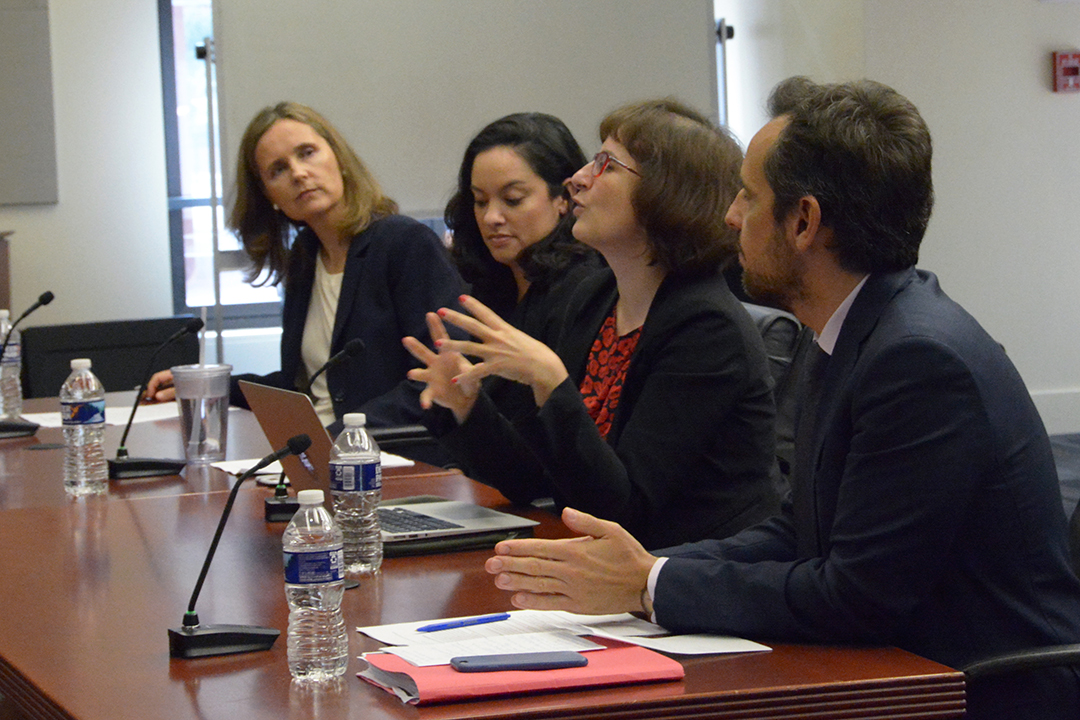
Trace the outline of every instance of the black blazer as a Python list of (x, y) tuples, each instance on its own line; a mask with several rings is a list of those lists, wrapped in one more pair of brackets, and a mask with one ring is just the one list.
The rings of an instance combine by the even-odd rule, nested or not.
[[(1080, 642), (1080, 583), (1069, 568), (1065, 520), (1054, 462), (1046, 432), (1019, 375), (999, 345), (972, 318), (942, 292), (933, 274), (913, 270), (871, 276), (853, 303), (827, 367), (808, 468), (797, 466), (793, 482), (806, 484), (807, 503), (786, 503), (784, 514), (723, 542), (694, 544), (657, 553), (671, 557), (659, 573), (655, 596), (656, 619), (672, 631), (721, 633), (788, 640), (892, 644), (956, 668), (996, 653), (1049, 644)], [(1076, 672), (1055, 670), (988, 682), (971, 690), (967, 718), (1075, 717), (1080, 700)]]
[(579, 390), (589, 351), (618, 296), (614, 275), (606, 268), (581, 282), (567, 304), (568, 314), (556, 348), (570, 374), (542, 407), (511, 423), (483, 393), (465, 422), (441, 438), (474, 478), (493, 486), (516, 503), (546, 497), (622, 524), (648, 548), (705, 537), (725, 537), (773, 513), (777, 500), (768, 475), (773, 457), (773, 407), (762, 339), (746, 312), (719, 276), (696, 280), (666, 278), (653, 300), (623, 385), (621, 399), (605, 442), (585, 408)]
[[(441, 307), (456, 307), (464, 286), (439, 238), (427, 226), (405, 216), (395, 215), (377, 219), (353, 239), (348, 252), (329, 353), (338, 353), (350, 339), (361, 338), (366, 348), (358, 355), (326, 371), (327, 382), (338, 422), (347, 412), (366, 412), (370, 426), (416, 424), (422, 416), (418, 397), (423, 385), (405, 379), (405, 373), (418, 364), (401, 344), (401, 339), (410, 334), (431, 346), (424, 315)], [(296, 236), (294, 251), (303, 255), (297, 276), (288, 278), (282, 315), (281, 370), (266, 376), (240, 375), (233, 379), (232, 403), (247, 407), (235, 381), (242, 379), (294, 390), (307, 382), (301, 356), (301, 343), (314, 281), (314, 261), (319, 241), (309, 229)]]

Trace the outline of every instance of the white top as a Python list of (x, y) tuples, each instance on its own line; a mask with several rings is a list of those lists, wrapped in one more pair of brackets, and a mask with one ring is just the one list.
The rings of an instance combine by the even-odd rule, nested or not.
[[(331, 274), (326, 269), (320, 254), (316, 259), (315, 278), (302, 338), (301, 351), (302, 359), (309, 378), (326, 364), (329, 358), (333, 330), (344, 272)], [(321, 373), (310, 389), (316, 412), (324, 426), (330, 425), (336, 420), (327, 384), (326, 373)]]
[(70, 366), (72, 370), (77, 370), (90, 369), (92, 365), (91, 360), (87, 358), (78, 358), (70, 360)]
[(362, 427), (366, 425), (366, 413), (346, 413), (343, 417), (343, 422), (346, 427)]
[(300, 505), (316, 505), (324, 503), (324, 494), (322, 489), (307, 489), (305, 490), (300, 490), (297, 494), (297, 500)]

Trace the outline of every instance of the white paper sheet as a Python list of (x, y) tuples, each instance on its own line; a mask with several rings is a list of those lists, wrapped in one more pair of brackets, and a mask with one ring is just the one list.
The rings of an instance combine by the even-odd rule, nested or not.
[[(416, 664), (441, 664), (458, 655), (490, 654), (561, 649), (579, 649), (559, 645), (567, 634), (606, 637), (676, 655), (716, 654), (772, 651), (769, 647), (749, 640), (719, 635), (673, 635), (658, 625), (629, 614), (605, 615), (582, 615), (556, 611), (511, 610), (509, 620), (421, 634), (417, 629), (433, 622), (427, 621), (363, 627), (357, 630), (381, 642), (401, 647), (383, 649)], [(471, 646), (461, 647), (464, 643), (479, 643), (478, 647), (485, 647), (484, 642), (492, 643), (491, 649), (478, 650)], [(437, 649), (442, 644), (450, 647)]]
[(568, 632), (575, 635), (590, 634), (589, 628), (571, 620), (568, 615), (528, 610), (510, 611), (508, 620), (433, 632), (418, 632), (417, 628), (432, 624), (435, 620), (363, 627), (358, 627), (358, 631), (383, 643), (400, 646), (415, 645), (426, 645), (483, 638), (515, 636), (534, 633)]
[(672, 634), (660, 626), (630, 614), (594, 616), (563, 613), (567, 620), (588, 626), (596, 636), (616, 639), (670, 654), (684, 655), (737, 653), (744, 652), (769, 652), (771, 648), (756, 642), (736, 637), (706, 634)]
[[(134, 416), (133, 424), (175, 418), (179, 415), (178, 405), (174, 402), (147, 405), (140, 405)], [(126, 425), (131, 412), (132, 406), (128, 405), (106, 405), (105, 424), (116, 425)], [(23, 414), (23, 417), (44, 427), (62, 427), (62, 422), (59, 411), (52, 412)]]
[[(212, 465), (232, 475), (239, 475), (256, 464), (260, 458), (216, 462)], [(414, 461), (404, 457), (381, 451), (381, 457), (380, 461), (383, 468), (406, 467), (415, 465)], [(283, 471), (280, 462), (275, 461), (257, 473), (256, 476), (269, 475), (278, 475)]]

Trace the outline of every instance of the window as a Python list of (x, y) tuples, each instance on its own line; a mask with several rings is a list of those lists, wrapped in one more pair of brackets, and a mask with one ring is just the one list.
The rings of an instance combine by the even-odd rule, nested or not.
[[(212, 317), (215, 304), (215, 283), (211, 199), (211, 173), (206, 60), (197, 58), (197, 48), (213, 35), (212, 0), (158, 0), (166, 139), (174, 312), (178, 314), (190, 313), (198, 315), (202, 308), (211, 308), (207, 314)], [(280, 294), (278, 286), (253, 287), (244, 281), (248, 260), (236, 238), (223, 227), (224, 208), (218, 208), (218, 263), (219, 293), (223, 314), (223, 328), (276, 326), (280, 318)], [(217, 196), (222, 197), (222, 178), (217, 178)]]

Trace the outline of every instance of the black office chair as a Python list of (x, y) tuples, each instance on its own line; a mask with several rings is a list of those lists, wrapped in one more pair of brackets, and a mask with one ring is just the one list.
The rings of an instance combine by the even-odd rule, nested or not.
[[(990, 680), (999, 676), (1027, 670), (1066, 666), (1080, 666), (1080, 644), (1064, 645), (1033, 648), (1003, 654), (975, 662), (961, 669), (968, 683)], [(1072, 565), (1075, 573), (1080, 577), (1080, 501), (1071, 516), (1069, 537)]]
[(812, 344), (814, 332), (800, 323), (793, 315), (777, 309), (753, 304), (743, 301), (744, 306), (757, 326), (765, 345), (770, 373), (774, 381), (774, 398), (776, 406), (776, 417), (775, 424), (777, 467), (774, 479), (778, 491), (782, 497), (789, 487), (791, 469), (794, 462), (794, 426), (797, 403), (797, 383), (801, 358)]
[[(92, 369), (107, 391), (133, 390), (143, 382), (147, 364), (153, 352), (172, 335), (185, 327), (192, 317), (187, 315), (176, 317), (29, 327), (22, 331), (22, 378), (24, 397), (29, 398), (56, 396), (70, 372), (70, 359), (85, 357), (92, 361)], [(172, 343), (159, 354), (153, 372), (177, 365), (198, 363), (199, 346), (196, 334), (189, 334)]]
[(743, 302), (744, 306), (757, 326), (765, 345), (770, 372), (777, 386), (782, 385), (787, 378), (804, 328), (794, 316), (788, 313), (774, 308)]

